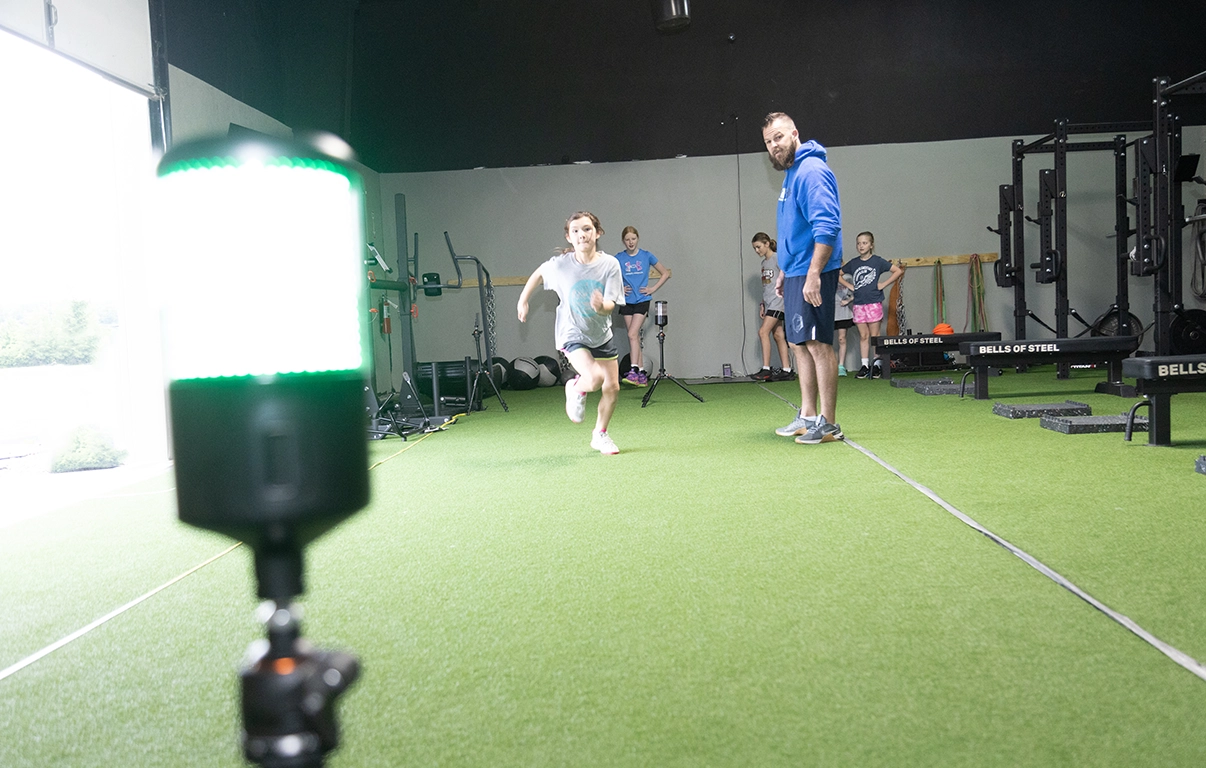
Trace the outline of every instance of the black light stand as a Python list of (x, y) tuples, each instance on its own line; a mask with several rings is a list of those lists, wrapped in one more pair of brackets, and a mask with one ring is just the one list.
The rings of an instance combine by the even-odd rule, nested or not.
[(364, 379), (352, 372), (256, 380), (171, 382), (170, 393), (178, 509), (180, 521), (244, 541), (253, 552), (258, 595), (263, 601), (256, 616), (266, 625), (267, 637), (250, 645), (239, 674), (242, 697), (242, 748), (247, 761), (270, 768), (322, 768), (326, 755), (340, 743), (334, 703), (359, 675), (359, 662), (347, 653), (317, 650), (302, 638), (295, 598), (303, 593), (303, 551), (308, 544), (365, 505), (368, 499), (367, 444), (363, 437), (362, 403)]
[(479, 383), (484, 376), (488, 382), (491, 388), (505, 412), (510, 411), (493, 378), (492, 371), (487, 368), (482, 356), (481, 337), (483, 333), (480, 327), (480, 316), (475, 314), (475, 325), (472, 333), (475, 343), (478, 364), (469, 396), (468, 402), (470, 410), (477, 401)]
[(666, 373), (664, 366), (664, 341), (665, 337), (664, 328), (668, 321), (667, 301), (656, 301), (654, 320), (659, 329), (657, 336), (659, 347), (659, 369), (657, 375), (651, 382), (648, 390), (642, 400), (642, 407), (646, 407), (650, 400), (659, 382), (665, 379), (671, 381), (700, 402), (704, 402), (703, 398), (684, 385), (681, 381)]
[[(370, 329), (362, 262), (364, 190), (351, 148), (331, 134), (284, 140), (258, 135), (251, 137), (202, 139), (172, 147), (157, 164), (160, 236), (157, 248), (168, 283), (181, 287), (164, 311), (165, 365), (178, 513), (181, 522), (234, 538), (253, 550), (260, 618), (268, 636), (251, 644), (240, 673), (243, 754), (249, 762), (269, 768), (319, 768), (340, 742), (335, 702), (359, 676), (359, 664), (351, 654), (316, 650), (302, 639), (296, 597), (303, 593), (304, 548), (369, 503), (366, 409), (380, 423), (382, 407), (368, 385)], [(251, 330), (260, 324), (262, 296), (256, 289), (274, 279), (273, 267), (256, 258), (268, 241), (290, 254), (297, 271), (296, 290), (313, 300), (297, 324), (304, 344), (278, 345)]]
[[(424, 409), (408, 373), (403, 371), (402, 376), (410, 392), (409, 398), (394, 390), (382, 398), (378, 398), (367, 384), (364, 388), (366, 399), (366, 411), (368, 415), (368, 435), (370, 440), (379, 440), (391, 436), (397, 436), (405, 440), (411, 435), (420, 432), (434, 431), (440, 427), (434, 424)], [(421, 417), (417, 419), (412, 414), (406, 415), (406, 399), (412, 399)]]
[(289, 542), (275, 551), (263, 541), (254, 553), (259, 596), (267, 598), (257, 610), (257, 616), (266, 626), (268, 639), (257, 641), (249, 648), (239, 675), (242, 695), (244, 755), (250, 762), (272, 768), (322, 768), (325, 755), (339, 745), (339, 729), (333, 703), (359, 676), (359, 660), (347, 653), (315, 649), (301, 637), (300, 609), (291, 599), (302, 591), (302, 548)]

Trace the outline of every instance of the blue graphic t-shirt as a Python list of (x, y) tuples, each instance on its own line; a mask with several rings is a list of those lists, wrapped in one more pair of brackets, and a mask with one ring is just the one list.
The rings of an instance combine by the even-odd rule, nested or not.
[(884, 299), (884, 292), (877, 286), (882, 275), (891, 271), (891, 263), (878, 255), (872, 254), (868, 259), (856, 258), (843, 265), (842, 272), (849, 276), (848, 280), (855, 286), (853, 304), (861, 306), (882, 303)]
[(636, 304), (650, 301), (650, 296), (640, 293), (641, 289), (647, 287), (649, 280), (650, 267), (658, 263), (658, 259), (649, 251), (639, 248), (636, 254), (629, 254), (627, 250), (623, 251), (616, 257), (621, 266), (624, 285), (631, 290), (625, 294), (627, 304)]
[(590, 264), (580, 264), (572, 251), (550, 258), (541, 266), (544, 288), (556, 292), (560, 300), (556, 311), (555, 344), (561, 350), (569, 343), (579, 343), (591, 347), (599, 347), (612, 339), (612, 313), (597, 313), (590, 303), (591, 296), (597, 289), (606, 300), (619, 304), (625, 304), (620, 265), (616, 258), (601, 251)]

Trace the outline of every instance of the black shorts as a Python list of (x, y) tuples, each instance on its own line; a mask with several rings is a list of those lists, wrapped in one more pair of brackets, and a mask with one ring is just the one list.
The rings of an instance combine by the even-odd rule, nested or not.
[(784, 312), (777, 310), (765, 310), (764, 316), (771, 317), (777, 319), (781, 321), (784, 319)]
[(835, 330), (840, 329), (847, 329), (852, 328), (855, 324), (853, 318), (847, 318), (840, 320), (836, 320), (834, 326)]
[(618, 306), (619, 314), (624, 316), (641, 314), (648, 315), (651, 302), (648, 300), (640, 303), (630, 304), (623, 304)]
[(833, 269), (820, 274), (820, 290), (823, 304), (815, 307), (804, 300), (803, 291), (806, 276), (787, 277), (784, 282), (783, 291), (785, 306), (785, 321), (786, 339), (790, 344), (801, 345), (808, 341), (817, 341), (827, 344), (832, 344), (834, 336), (834, 319), (839, 269)]
[(561, 350), (568, 355), (570, 353), (580, 348), (587, 349), (592, 355), (595, 360), (613, 360), (618, 358), (618, 353), (613, 337), (602, 345), (597, 347), (590, 347), (584, 344), (577, 342), (570, 342)]

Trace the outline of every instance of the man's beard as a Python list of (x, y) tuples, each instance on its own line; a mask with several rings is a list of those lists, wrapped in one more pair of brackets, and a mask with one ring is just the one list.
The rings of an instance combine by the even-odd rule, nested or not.
[(797, 139), (792, 145), (787, 153), (787, 158), (784, 163), (780, 163), (778, 159), (771, 153), (770, 157), (773, 167), (778, 171), (784, 171), (791, 167), (794, 163), (795, 155), (799, 148), (799, 143)]

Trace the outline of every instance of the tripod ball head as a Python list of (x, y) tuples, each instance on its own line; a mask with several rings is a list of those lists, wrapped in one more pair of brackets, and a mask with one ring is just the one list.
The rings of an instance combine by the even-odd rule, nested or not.
[(339, 745), (339, 731), (334, 708), (336, 700), (359, 676), (359, 661), (348, 653), (317, 650), (298, 635), (296, 606), (270, 610), (269, 639), (252, 643), (240, 674), (243, 714), (242, 742), (245, 756), (250, 762), (270, 768), (321, 768), (325, 755)]

